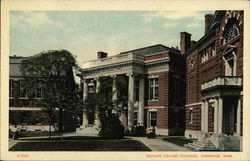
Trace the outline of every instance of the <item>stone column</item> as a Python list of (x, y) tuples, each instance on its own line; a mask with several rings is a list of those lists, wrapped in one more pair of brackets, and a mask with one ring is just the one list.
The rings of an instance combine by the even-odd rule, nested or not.
[(240, 134), (241, 129), (240, 131), (241, 127), (241, 98), (240, 96), (238, 100), (237, 113), (237, 124), (236, 129), (237, 127), (236, 131), (237, 135), (241, 135)]
[(113, 78), (112, 91), (112, 100), (115, 101), (117, 100), (117, 92), (118, 94), (117, 88), (116, 75), (114, 75)]
[(223, 98), (221, 97), (219, 97), (218, 102), (218, 133), (222, 134), (223, 128)]
[(129, 74), (129, 83), (128, 87), (129, 85), (128, 92), (128, 129), (131, 130), (133, 126), (134, 118), (134, 103), (135, 89), (134, 91), (135, 81), (134, 76), (133, 74)]
[(214, 133), (217, 133), (218, 131), (218, 98), (215, 98), (214, 107)]
[(139, 125), (144, 125), (144, 94), (145, 82), (144, 77), (143, 77), (139, 79), (139, 109), (138, 118), (138, 122), (141, 124)]
[(204, 117), (205, 107), (205, 103), (203, 99), (201, 109), (201, 131), (204, 132), (204, 119), (205, 121)]
[(83, 101), (85, 101), (87, 97), (88, 93), (88, 83), (86, 79), (84, 79), (83, 82), (84, 83), (83, 86)]
[(98, 76), (96, 79), (95, 77), (96, 83), (96, 93), (99, 93), (100, 91), (100, 78)]
[(204, 113), (204, 132), (206, 132), (207, 134), (208, 130), (208, 100), (205, 100)]
[[(83, 82), (84, 83), (83, 86), (83, 101), (84, 103), (86, 99), (88, 94), (88, 83), (86, 79), (84, 79)], [(85, 127), (88, 125), (88, 120), (87, 115), (84, 111), (83, 113), (83, 119), (82, 126)]]

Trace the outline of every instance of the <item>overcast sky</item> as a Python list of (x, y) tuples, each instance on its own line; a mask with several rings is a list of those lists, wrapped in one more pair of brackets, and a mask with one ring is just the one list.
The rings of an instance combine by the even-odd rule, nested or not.
[(209, 13), (214, 13), (214, 11), (32, 11), (10, 11), (10, 55), (25, 56), (30, 56), (46, 50), (66, 49), (77, 56), (77, 60), (80, 66), (81, 62), (96, 59), (96, 52), (101, 51), (107, 52), (109, 56), (117, 54), (121, 52), (157, 44), (162, 44), (171, 47), (179, 46), (179, 32), (186, 31), (192, 34), (192, 39), (197, 40), (204, 35), (204, 14)]

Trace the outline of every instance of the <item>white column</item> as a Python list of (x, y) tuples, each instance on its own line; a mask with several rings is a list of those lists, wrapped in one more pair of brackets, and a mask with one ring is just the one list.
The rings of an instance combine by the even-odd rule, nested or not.
[(204, 113), (204, 132), (208, 132), (208, 100), (205, 100)]
[(144, 125), (144, 95), (145, 81), (143, 76), (141, 79), (140, 77), (139, 84), (139, 109), (138, 118), (139, 116), (138, 121), (140, 124), (140, 125)]
[[(84, 83), (83, 86), (83, 101), (84, 103), (86, 99), (88, 94), (88, 83), (86, 79), (84, 79), (83, 82)], [(82, 126), (84, 127), (85, 125), (85, 128), (88, 124), (88, 120), (87, 115), (84, 111), (83, 113), (83, 119)]]
[(238, 136), (239, 134), (240, 136), (241, 122), (241, 98), (239, 97), (237, 109), (237, 130), (236, 128), (237, 132), (236, 130)]
[(95, 126), (100, 126), (100, 121), (99, 117), (97, 113), (95, 113), (95, 118), (94, 122)]
[(222, 97), (219, 97), (218, 104), (218, 133), (220, 133), (221, 134), (223, 130), (223, 101)]
[(84, 80), (83, 84), (84, 82), (83, 89), (83, 101), (85, 101), (87, 97), (88, 93), (88, 84), (87, 80)]
[(115, 101), (117, 100), (117, 91), (118, 93), (117, 88), (116, 75), (114, 75), (113, 78), (112, 91), (112, 100)]
[(201, 131), (204, 132), (204, 119), (205, 121), (204, 117), (205, 107), (205, 103), (206, 102), (202, 101), (201, 112)]
[(131, 74), (129, 74), (129, 82), (128, 97), (128, 126), (129, 130), (131, 130), (133, 126), (134, 118), (134, 98), (135, 94), (134, 89), (135, 83), (134, 76)]
[(215, 98), (214, 107), (214, 133), (217, 133), (218, 131), (218, 98)]
[(96, 93), (99, 93), (100, 89), (100, 78), (98, 76), (96, 79), (95, 77), (96, 83)]

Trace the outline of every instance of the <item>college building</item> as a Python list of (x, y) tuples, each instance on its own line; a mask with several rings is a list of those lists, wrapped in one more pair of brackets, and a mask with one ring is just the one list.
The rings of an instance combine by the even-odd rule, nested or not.
[[(115, 101), (124, 95), (127, 99), (127, 106), (119, 113), (121, 121), (126, 130), (130, 131), (137, 125), (143, 126), (147, 129), (154, 127), (157, 135), (180, 136), (184, 136), (187, 138), (197, 139), (197, 141), (185, 145), (196, 150), (231, 150), (242, 151), (243, 125), (243, 21), (244, 15), (243, 11), (215, 11), (215, 14), (206, 14), (204, 17), (205, 28), (204, 35), (197, 41), (191, 40), (191, 33), (183, 32), (180, 33), (180, 50), (175, 47), (168, 47), (160, 44), (122, 52), (116, 55), (110, 56), (106, 53), (101, 51), (97, 53), (97, 59), (89, 61), (83, 63), (78, 74), (84, 102), (90, 94), (99, 92), (103, 83), (102, 78), (108, 78), (111, 80), (113, 94), (111, 99)], [(14, 57), (10, 57), (10, 129), (13, 118), (17, 116), (16, 112), (20, 110), (19, 106), (25, 106), (19, 115), (23, 113), (29, 112), (32, 117), (36, 114), (43, 115), (36, 106), (35, 103), (41, 99), (43, 94), (42, 90), (38, 89), (31, 101), (25, 95), (22, 86), (22, 77), (16, 73), (18, 64), (22, 58)], [(90, 127), (97, 128), (101, 125), (98, 116), (91, 113), (84, 112), (82, 119), (82, 126), (75, 131), (80, 133)], [(39, 119), (34, 127), (25, 126), (30, 130), (38, 129), (47, 130), (46, 122), (41, 122)], [(125, 79), (126, 85), (122, 87), (117, 85), (117, 78)], [(24, 122), (24, 117), (20, 117), (19, 121)], [(18, 89), (16, 93), (14, 89)]]

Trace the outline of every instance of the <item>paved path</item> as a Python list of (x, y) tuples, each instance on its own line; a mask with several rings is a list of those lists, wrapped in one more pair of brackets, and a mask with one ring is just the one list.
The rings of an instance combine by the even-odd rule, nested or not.
[(191, 151), (190, 149), (180, 146), (177, 145), (163, 140), (161, 139), (149, 139), (146, 137), (129, 137), (127, 138), (131, 138), (131, 139), (140, 141), (153, 151)]

